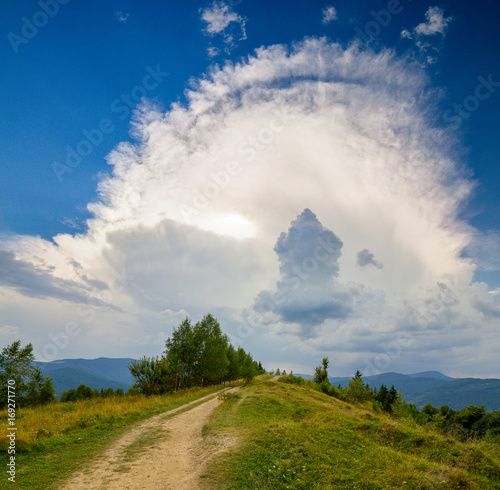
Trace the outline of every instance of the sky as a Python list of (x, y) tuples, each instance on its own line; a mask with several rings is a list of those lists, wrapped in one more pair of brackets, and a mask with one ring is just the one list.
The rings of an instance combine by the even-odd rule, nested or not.
[(241, 345), (268, 369), (284, 369), (311, 374), (324, 356), (330, 359), (330, 376), (393, 371), (404, 373), (438, 370), (455, 377), (500, 377), (498, 354), (500, 346), (500, 72), (497, 2), (378, 0), (266, 2), (258, 0), (170, 2), (48, 0), (20, 1), (6, 3), (0, 23), (2, 67), (0, 73), (0, 340), (3, 347), (18, 339), (32, 343), (37, 359), (159, 356), (166, 339), (187, 315), (195, 322), (211, 312), (235, 346)]

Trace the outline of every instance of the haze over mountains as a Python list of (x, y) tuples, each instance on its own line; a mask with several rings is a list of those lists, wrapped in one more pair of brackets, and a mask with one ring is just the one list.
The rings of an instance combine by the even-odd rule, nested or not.
[[(458, 410), (470, 405), (485, 405), (488, 411), (500, 410), (500, 379), (452, 378), (436, 370), (406, 375), (392, 372), (371, 376), (367, 376), (363, 378), (372, 388), (379, 388), (383, 384), (390, 388), (393, 384), (396, 389), (402, 391), (406, 401), (413, 403), (420, 409), (428, 403), (438, 407), (447, 405), (454, 409)], [(128, 364), (134, 359), (128, 358), (106, 358), (102, 357), (97, 359), (64, 359), (51, 362), (35, 362), (34, 364), (40, 367), (45, 375), (52, 377), (57, 396), (60, 397), (62, 391), (75, 388), (80, 384), (84, 384), (93, 388), (122, 388), (126, 391), (133, 384), (133, 380), (128, 369)], [(352, 377), (328, 377), (333, 385), (346, 385)], [(296, 374), (307, 379), (313, 379), (312, 374)]]
[[(363, 377), (364, 381), (374, 388), (379, 388), (383, 384), (389, 388), (394, 385), (397, 390), (401, 390), (406, 401), (413, 403), (420, 409), (425, 405), (429, 403), (436, 407), (447, 405), (451, 408), (458, 410), (470, 405), (485, 405), (488, 411), (500, 410), (500, 379), (462, 378), (452, 378), (437, 371), (428, 371), (406, 375), (392, 372)], [(330, 382), (334, 385), (346, 385), (352, 377), (329, 377)], [(295, 374), (312, 380), (313, 376), (305, 374)]]
[(48, 362), (34, 362), (35, 365), (39, 366), (45, 375), (49, 375), (52, 379), (56, 392), (56, 396), (59, 398), (62, 392), (71, 388), (76, 388), (79, 384), (84, 384), (93, 388), (114, 388), (112, 389), (123, 388), (125, 392), (133, 383), (133, 379), (130, 374), (128, 367), (129, 363), (135, 359), (128, 358), (106, 358), (103, 357), (95, 359), (65, 359)]

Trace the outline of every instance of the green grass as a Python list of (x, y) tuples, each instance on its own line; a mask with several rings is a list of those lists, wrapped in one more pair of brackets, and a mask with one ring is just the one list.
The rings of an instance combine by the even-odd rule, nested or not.
[[(200, 389), (196, 388), (170, 395), (148, 397), (144, 396), (97, 398), (77, 402), (57, 403), (35, 408), (18, 409), (16, 423), (18, 428), (16, 442), (16, 486), (25, 489), (40, 489), (49, 490), (58, 486), (68, 477), (97, 455), (111, 442), (130, 428), (132, 423), (178, 407), (202, 397), (220, 390), (221, 386)], [(2, 461), (7, 462), (8, 456), (5, 449), (7, 445), (6, 430), (1, 435)], [(0, 489), (14, 487), (5, 474), (0, 479)], [(7, 412), (0, 413), (0, 423), (7, 427)], [(141, 447), (129, 447), (128, 455), (130, 459)], [(144, 443), (152, 443), (157, 435), (148, 433)]]
[(242, 388), (239, 397), (229, 398), (215, 413), (204, 434), (210, 437), (237, 436), (238, 444), (230, 450), (215, 457), (207, 466), (203, 480), (205, 488), (230, 489), (354, 489), (500, 489), (500, 446), (494, 443), (478, 442), (463, 443), (417, 425), (407, 419), (396, 419), (384, 414), (374, 413), (371, 407), (346, 403), (313, 390), (307, 385), (261, 382)]

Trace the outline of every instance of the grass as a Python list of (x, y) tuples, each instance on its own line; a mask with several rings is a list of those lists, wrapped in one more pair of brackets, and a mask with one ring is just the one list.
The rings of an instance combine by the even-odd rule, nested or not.
[[(178, 407), (202, 397), (220, 390), (220, 386), (200, 389), (196, 388), (170, 395), (148, 397), (139, 395), (118, 397), (100, 398), (75, 402), (57, 403), (35, 408), (18, 408), (16, 416), (16, 481), (21, 488), (49, 490), (56, 487), (85, 463), (93, 458), (113, 440), (124, 432), (134, 422)], [(8, 457), (6, 450), (8, 443), (6, 431), (2, 431), (0, 439), (2, 459), (5, 463)], [(6, 480), (6, 472), (0, 480), (0, 488), (8, 488), (12, 483)], [(7, 427), (7, 410), (0, 412), (0, 423)], [(152, 442), (156, 438), (156, 434), (149, 434), (145, 443)], [(131, 457), (139, 448), (132, 447), (129, 452)]]
[(346, 403), (313, 390), (307, 385), (261, 382), (242, 388), (238, 397), (231, 397), (218, 408), (204, 432), (207, 437), (237, 437), (238, 443), (232, 449), (217, 456), (208, 465), (202, 479), (206, 488), (229, 489), (354, 489), (500, 489), (500, 445), (483, 441), (464, 443), (419, 426), (408, 420), (375, 413), (370, 407)]

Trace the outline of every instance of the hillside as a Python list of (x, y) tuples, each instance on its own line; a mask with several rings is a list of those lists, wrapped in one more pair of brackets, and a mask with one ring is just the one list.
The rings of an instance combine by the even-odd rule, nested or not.
[(363, 488), (368, 489), (435, 489), (439, 488), (460, 489), (500, 489), (500, 447), (492, 442), (464, 443), (419, 426), (405, 419), (397, 419), (381, 413), (374, 413), (370, 406), (353, 405), (328, 396), (301, 385), (292, 385), (278, 382), (257, 384), (243, 388), (239, 396), (234, 396), (220, 407), (205, 430), (207, 438), (234, 440), (232, 450), (218, 456), (209, 463), (204, 474), (204, 488), (331, 489)]
[[(429, 371), (406, 375), (392, 372), (363, 377), (363, 380), (373, 388), (379, 389), (382, 384), (389, 388), (394, 385), (397, 390), (402, 392), (406, 401), (413, 403), (420, 409), (425, 405), (429, 403), (437, 407), (447, 405), (455, 410), (459, 410), (469, 405), (485, 405), (488, 411), (500, 410), (500, 380), (496, 379), (464, 378), (452, 378), (437, 371)], [(329, 377), (330, 382), (335, 386), (346, 386), (352, 377)], [(312, 375), (296, 374), (308, 380), (313, 379)]]
[(413, 403), (420, 407), (430, 403), (435, 406), (449, 405), (451, 408), (460, 409), (472, 404), (478, 406), (485, 405), (488, 411), (500, 410), (500, 380), (496, 379), (486, 379), (467, 378), (455, 380), (444, 385), (439, 385), (433, 388), (424, 390), (416, 391), (406, 398)]
[(94, 359), (65, 359), (49, 362), (34, 362), (33, 364), (39, 367), (44, 374), (51, 377), (56, 391), (56, 396), (59, 398), (62, 392), (71, 388), (76, 388), (78, 385), (83, 384), (92, 388), (103, 389), (110, 388), (114, 389), (121, 388), (125, 391), (134, 383), (128, 368), (128, 364), (134, 359), (124, 358), (102, 358)]
[[(148, 468), (146, 488), (161, 488), (172, 474), (196, 479), (189, 488), (227, 489), (233, 488), (290, 489), (441, 489), (500, 489), (500, 440), (489, 437), (477, 442), (463, 442), (437, 432), (429, 426), (423, 427), (409, 420), (374, 411), (371, 405), (348, 403), (316, 391), (310, 383), (297, 379), (289, 385), (283, 377), (276, 382), (270, 382), (271, 376), (265, 375), (242, 387), (238, 393), (214, 399), (213, 395), (221, 386), (197, 388), (162, 396), (119, 396), (22, 409), (17, 439), (18, 449), (18, 478), (23, 488), (125, 488), (131, 475), (143, 488), (144, 468)], [(179, 479), (172, 488), (184, 488)], [(7, 434), (3, 434), (3, 442), (7, 442)]]
[[(74, 368), (83, 369), (96, 375), (130, 386), (134, 383), (128, 368), (128, 364), (134, 359), (128, 358), (108, 358), (102, 357), (95, 359), (63, 359), (50, 362), (34, 362), (34, 364), (40, 367), (45, 374), (64, 368)], [(84, 380), (82, 383), (87, 384)]]

